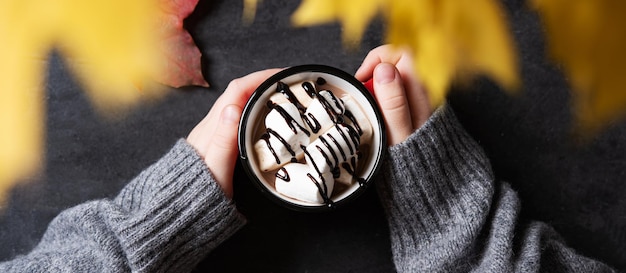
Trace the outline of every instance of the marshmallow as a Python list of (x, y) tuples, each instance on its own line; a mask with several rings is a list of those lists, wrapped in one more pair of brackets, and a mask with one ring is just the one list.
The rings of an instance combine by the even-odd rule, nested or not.
[(330, 196), (331, 196), (334, 184), (332, 174), (328, 172), (322, 173), (321, 174), (310, 168), (307, 164), (297, 163), (290, 163), (285, 165), (277, 171), (276, 176), (275, 185), (276, 191), (286, 196), (299, 200), (311, 203), (318, 204), (330, 203)]
[(342, 121), (342, 117), (345, 109), (342, 101), (336, 97), (333, 93), (327, 90), (318, 91), (318, 95), (313, 100), (307, 109), (304, 116), (305, 121), (311, 130), (311, 139), (313, 140), (337, 123)]
[(259, 168), (263, 171), (275, 171), (275, 190), (281, 194), (299, 200), (316, 204), (333, 203), (329, 200), (336, 182), (350, 187), (356, 181), (363, 184), (363, 179), (357, 176), (357, 165), (360, 157), (359, 148), (361, 144), (372, 142), (373, 128), (358, 102), (349, 95), (345, 94), (339, 99), (329, 90), (316, 91), (313, 81), (306, 81), (288, 86), (281, 82), (277, 83), (276, 92), (269, 97), (268, 105), (271, 109), (265, 119), (266, 133), (254, 144), (259, 163)]
[(351, 185), (355, 179), (355, 172), (358, 160), (358, 150), (360, 143), (360, 139), (357, 132), (352, 126), (343, 124), (337, 124), (321, 135), (304, 149), (306, 163), (312, 168), (320, 172), (331, 172), (335, 181), (347, 185)]
[(345, 95), (341, 97), (345, 107), (344, 118), (344, 122), (354, 127), (361, 137), (361, 142), (370, 142), (373, 132), (372, 126), (370, 123), (368, 118), (365, 114), (361, 107), (356, 100), (352, 97), (348, 95)]
[(348, 186), (352, 185), (356, 180), (361, 184), (363, 179), (357, 176), (356, 173), (359, 156), (360, 155), (356, 154), (350, 157), (347, 161), (343, 162), (337, 167), (336, 171), (340, 174), (334, 178), (335, 183), (340, 183), (344, 185)]
[(292, 103), (298, 107), (303, 108), (299, 110), (303, 111), (309, 106), (316, 94), (315, 89), (316, 91), (315, 83), (312, 81), (304, 81), (288, 86), (282, 82), (278, 82), (277, 85), (276, 92), (270, 96), (269, 100), (274, 102), (278, 104), (285, 103)]
[(291, 103), (271, 104), (272, 109), (267, 115), (265, 119), (266, 132), (255, 144), (255, 149), (257, 152), (260, 170), (268, 171), (277, 169), (287, 163), (296, 161), (302, 158), (303, 152), (301, 147), (309, 144), (309, 132), (302, 119), (299, 111), (295, 105)]
[(305, 148), (305, 160), (312, 168), (322, 172), (332, 172), (335, 168), (340, 167), (340, 164), (348, 160), (357, 153), (360, 140), (356, 132), (352, 127), (341, 124), (337, 124), (332, 127)]

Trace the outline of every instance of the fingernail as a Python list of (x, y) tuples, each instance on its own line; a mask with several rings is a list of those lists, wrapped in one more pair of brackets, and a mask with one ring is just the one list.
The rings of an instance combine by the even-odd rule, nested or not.
[(374, 71), (374, 77), (375, 81), (379, 84), (386, 84), (391, 82), (395, 80), (396, 75), (395, 68), (393, 65), (385, 63), (380, 63), (382, 64), (377, 65)]
[(238, 108), (234, 105), (228, 105), (223, 109), (222, 114), (222, 122), (229, 124), (235, 123), (235, 124), (239, 122), (240, 116), (240, 112)]

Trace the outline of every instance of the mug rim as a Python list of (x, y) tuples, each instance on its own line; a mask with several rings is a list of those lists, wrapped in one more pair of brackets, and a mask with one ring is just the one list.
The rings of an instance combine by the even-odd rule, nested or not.
[[(248, 177), (252, 180), (252, 184), (264, 195), (279, 205), (296, 211), (315, 212), (320, 212), (333, 210), (350, 202), (363, 194), (370, 185), (380, 170), (385, 156), (386, 140), (386, 133), (384, 121), (380, 110), (373, 96), (365, 86), (353, 76), (344, 71), (334, 67), (318, 64), (304, 64), (290, 67), (280, 71), (271, 76), (258, 86), (247, 101), (244, 107), (239, 124), (238, 133), (238, 138), (239, 158), (241, 159), (243, 167)], [(370, 104), (376, 117), (379, 121), (377, 124), (380, 130), (380, 146), (374, 154), (376, 159), (373, 169), (365, 180), (364, 184), (360, 186), (353, 192), (344, 198), (334, 202), (330, 205), (326, 204), (312, 205), (311, 206), (298, 204), (277, 196), (270, 191), (259, 178), (252, 168), (245, 143), (246, 141), (247, 120), (255, 104), (272, 85), (283, 79), (296, 74), (305, 72), (323, 73), (332, 75), (340, 78), (346, 81), (360, 91), (365, 98)]]

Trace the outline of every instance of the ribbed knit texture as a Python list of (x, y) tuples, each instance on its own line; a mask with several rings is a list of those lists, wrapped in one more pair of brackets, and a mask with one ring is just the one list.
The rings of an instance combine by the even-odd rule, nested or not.
[(201, 158), (187, 142), (181, 139), (165, 156), (144, 171), (126, 186), (114, 200), (101, 200), (89, 202), (64, 211), (51, 222), (40, 244), (28, 255), (0, 264), (0, 272), (189, 272), (213, 249), (228, 238), (244, 224), (245, 220), (237, 211), (232, 201), (226, 198)]
[[(517, 195), (507, 183), (495, 182), (489, 162), (481, 148), (462, 128), (451, 109), (445, 106), (436, 111), (426, 124), (402, 143), (390, 148), (385, 167), (385, 178), (377, 182), (378, 190), (389, 221), (394, 262), (399, 272), (614, 272), (601, 262), (582, 257), (566, 246), (551, 228), (539, 222), (518, 222), (520, 202)], [(115, 199), (89, 202), (67, 210), (53, 220), (39, 245), (29, 254), (1, 264), (0, 272), (190, 272), (204, 256), (234, 233), (244, 224), (244, 220), (230, 200), (226, 198), (201, 159), (189, 144), (182, 139), (164, 157), (144, 171), (123, 189)]]
[(508, 183), (495, 182), (490, 163), (482, 149), (464, 130), (450, 107), (445, 106), (438, 109), (422, 128), (416, 131), (404, 142), (389, 148), (384, 174), (385, 178), (377, 183), (380, 196), (388, 218), (391, 235), (393, 257), (397, 272), (613, 272), (606, 265), (581, 256), (566, 246), (554, 231), (546, 225), (538, 222), (522, 223), (518, 222), (520, 204), (518, 196)]

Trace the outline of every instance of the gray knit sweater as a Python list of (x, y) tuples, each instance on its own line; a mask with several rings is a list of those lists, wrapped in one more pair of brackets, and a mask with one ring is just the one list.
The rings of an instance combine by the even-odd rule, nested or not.
[(519, 222), (520, 204), (519, 197), (509, 184), (495, 181), (490, 163), (482, 149), (465, 131), (450, 107), (445, 106), (438, 109), (427, 122), (404, 142), (390, 148), (384, 175), (392, 179), (377, 182), (379, 194), (388, 217), (394, 262), (398, 272), (614, 272), (608, 266), (577, 254), (573, 249), (567, 247), (553, 229), (541, 222)]
[[(551, 228), (541, 223), (524, 223), (518, 221), (520, 203), (517, 195), (508, 184), (495, 182), (489, 162), (482, 150), (463, 129), (450, 108), (443, 107), (436, 111), (426, 124), (402, 143), (390, 148), (384, 176), (389, 179), (376, 182), (389, 221), (394, 262), (398, 272), (612, 272), (606, 265), (579, 255), (565, 245)], [(244, 220), (231, 201), (226, 198), (199, 156), (184, 140), (180, 140), (162, 159), (144, 171), (123, 189), (115, 199), (89, 202), (63, 212), (53, 220), (40, 243), (31, 253), (0, 264), (0, 272), (189, 272), (208, 253), (244, 225)]]
[(213, 249), (228, 238), (244, 224), (244, 218), (239, 214), (231, 201), (227, 199), (202, 160), (191, 146), (181, 139), (163, 158), (145, 170), (125, 187), (114, 200), (92, 201), (64, 211), (52, 221), (38, 246), (28, 255), (0, 264), (0, 272), (189, 272)]

